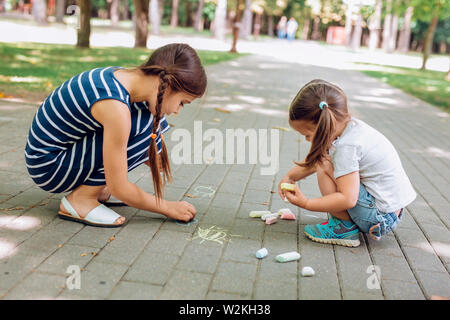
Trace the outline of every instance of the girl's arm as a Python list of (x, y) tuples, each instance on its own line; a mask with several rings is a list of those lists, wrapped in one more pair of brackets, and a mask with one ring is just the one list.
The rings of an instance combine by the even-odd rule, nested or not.
[[(285, 195), (284, 190), (281, 190), (281, 184), (284, 183), (294, 183), (307, 177), (314, 173), (317, 170), (314, 168), (308, 168), (297, 165), (294, 166), (294, 167), (290, 169), (280, 182), (278, 186), (278, 192), (281, 198), (285, 199)], [(301, 162), (304, 163), (304, 160)]]
[(157, 203), (156, 198), (152, 195), (144, 191), (136, 185), (128, 181), (127, 148), (128, 141), (131, 129), (131, 116), (127, 106), (120, 102), (115, 100), (103, 100), (94, 104), (91, 110), (93, 117), (104, 126), (103, 149), (103, 159), (106, 182), (107, 187), (113, 196), (127, 204), (136, 208), (160, 213), (173, 218), (187, 221), (194, 217), (196, 212), (194, 207), (190, 204), (186, 202), (172, 202), (162, 199)]
[(296, 185), (294, 192), (287, 192), (286, 195), (287, 199), (292, 203), (300, 207), (310, 211), (327, 212), (337, 212), (346, 210), (352, 208), (356, 205), (359, 196), (360, 178), (358, 171), (343, 176), (336, 179), (337, 191), (333, 193), (320, 197), (322, 198), (307, 199)]

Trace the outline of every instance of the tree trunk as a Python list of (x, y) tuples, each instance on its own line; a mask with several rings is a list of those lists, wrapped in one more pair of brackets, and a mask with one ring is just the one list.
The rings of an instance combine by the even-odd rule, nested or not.
[(32, 11), (32, 15), (36, 22), (40, 24), (47, 24), (46, 10), (46, 1), (44, 0), (34, 0), (33, 2)]
[(170, 26), (173, 28), (176, 28), (178, 25), (178, 14), (179, 0), (172, 0), (172, 9)]
[(359, 11), (357, 18), (355, 26), (355, 30), (354, 30), (352, 35), (351, 46), (353, 50), (355, 50), (359, 49), (361, 44), (362, 28), (362, 16), (360, 12)]
[(268, 36), (273, 37), (274, 35), (274, 27), (273, 18), (272, 14), (268, 14), (267, 18), (268, 24)]
[(387, 52), (390, 53), (394, 52), (396, 48), (397, 37), (398, 31), (398, 23), (399, 19), (398, 14), (394, 14), (392, 17), (391, 25), (391, 29), (389, 39), (388, 45)]
[(392, 4), (392, 0), (387, 0), (386, 3), (386, 14), (383, 26), (383, 31), (382, 48), (387, 51), (389, 46), (390, 33), (392, 29), (392, 21), (391, 23), (392, 18), (391, 14)]
[(320, 31), (320, 24), (321, 20), (319, 16), (315, 16), (313, 22), (313, 28), (311, 38), (311, 40), (320, 40), (321, 36)]
[(421, 70), (425, 70), (426, 68), (426, 63), (431, 53), (431, 50), (433, 42), (434, 35), (439, 18), (440, 8), (440, 2), (438, 2), (434, 11), (432, 19), (429, 28), (427, 29), (423, 51), (423, 58), (422, 63)]
[(203, 14), (204, 0), (199, 0), (194, 23), (194, 27), (196, 31), (202, 31), (203, 29)]
[(91, 7), (91, 0), (78, 0), (77, 3), (80, 9), (80, 27), (77, 32), (77, 47), (89, 48), (90, 44), (90, 35), (91, 27), (90, 29)]
[(306, 18), (304, 22), (302, 33), (302, 39), (304, 40), (308, 40), (309, 31), (310, 27), (310, 19)]
[(251, 33), (252, 29), (252, 12), (251, 10), (252, 0), (245, 0), (245, 7), (242, 20), (242, 27), (240, 28), (239, 37), (244, 39), (248, 39)]
[(123, 20), (125, 21), (130, 19), (129, 15), (128, 0), (123, 0), (125, 1), (120, 1), (120, 12), (121, 20)]
[(256, 13), (254, 22), (253, 33), (254, 39), (257, 39), (259, 36), (261, 28), (262, 16), (262, 14), (258, 13)]
[(414, 7), (410, 6), (412, 7), (408, 7), (405, 13), (404, 18), (403, 27), (399, 37), (398, 48), (399, 52), (405, 53), (409, 51), (409, 48), (411, 36), (411, 21), (413, 14)]
[(353, 3), (351, 2), (350, 1), (347, 5), (347, 7), (345, 17), (345, 35), (346, 33), (345, 42), (346, 46), (350, 46), (351, 42), (352, 26), (352, 21)]
[(370, 50), (374, 50), (378, 47), (379, 43), (379, 34), (381, 26), (382, 1), (383, 0), (377, 0), (374, 14), (371, 16), (369, 26), (370, 33), (369, 44), (368, 46)]
[(65, 0), (56, 0), (56, 22), (61, 23), (63, 23), (64, 13), (65, 15)]
[(217, 4), (215, 12), (214, 23), (214, 37), (217, 39), (221, 40), (225, 40), (226, 30), (226, 16), (227, 4), (227, 0), (217, 0)]
[(147, 44), (148, 30), (148, 14), (149, 8), (148, 4), (149, 4), (148, 0), (132, 0), (135, 8), (135, 48), (141, 47), (146, 48)]
[(241, 15), (242, 11), (241, 10), (242, 0), (238, 0), (237, 5), (235, 18), (233, 26), (233, 38), (232, 47), (230, 51), (230, 52), (235, 53), (237, 52), (237, 48), (236, 47), (239, 36), (239, 30), (241, 26)]
[(159, 1), (157, 0), (150, 0), (149, 8), (149, 12), (151, 27), (151, 33), (155, 35), (159, 35), (160, 31), (160, 24), (159, 5)]
[[(186, 27), (191, 27), (193, 23), (192, 18), (192, 13), (191, 2), (187, 0), (185, 1), (186, 19)], [(226, 10), (225, 13), (226, 15)]]
[(120, 10), (119, 12), (120, 6), (120, 1), (118, 0), (111, 0), (110, 11), (110, 13), (111, 25), (115, 26), (118, 24), (119, 20)]

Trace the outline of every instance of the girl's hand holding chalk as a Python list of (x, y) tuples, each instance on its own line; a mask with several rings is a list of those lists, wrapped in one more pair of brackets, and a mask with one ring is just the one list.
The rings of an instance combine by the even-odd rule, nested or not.
[(280, 182), (278, 186), (278, 192), (281, 198), (282, 199), (286, 201), (286, 193), (289, 193), (285, 191), (286, 190), (281, 187), (284, 186), (287, 184), (295, 184), (295, 181), (291, 180), (288, 176), (285, 176)]
[(299, 207), (307, 209), (306, 208), (306, 207), (308, 200), (304, 194), (301, 191), (295, 183), (294, 185), (294, 191), (290, 192), (286, 192), (284, 193), (289, 202)]

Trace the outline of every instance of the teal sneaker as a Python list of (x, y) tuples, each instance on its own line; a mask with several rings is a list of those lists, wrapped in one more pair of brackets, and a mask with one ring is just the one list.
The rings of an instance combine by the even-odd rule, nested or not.
[(333, 244), (351, 247), (356, 247), (360, 245), (359, 234), (359, 230), (356, 224), (353, 223), (350, 227), (345, 226), (342, 221), (334, 217), (330, 217), (328, 221), (320, 224), (310, 225), (306, 225), (304, 231), (306, 236), (312, 240), (317, 242), (324, 243)]

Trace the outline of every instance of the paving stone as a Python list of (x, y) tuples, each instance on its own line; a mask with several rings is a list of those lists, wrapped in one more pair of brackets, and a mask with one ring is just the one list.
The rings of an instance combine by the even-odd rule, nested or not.
[(187, 272), (183, 270), (175, 270), (167, 284), (164, 288), (160, 298), (164, 300), (173, 300), (171, 299), (180, 300), (201, 300), (205, 299), (212, 275), (203, 273), (195, 272)]
[(164, 230), (160, 230), (155, 236), (148, 244), (145, 250), (147, 251), (165, 253), (167, 252), (174, 255), (181, 255), (183, 252), (186, 245), (189, 241), (187, 234), (183, 232), (179, 232)]
[(418, 284), (416, 283), (412, 283), (403, 281), (391, 280), (382, 280), (382, 285), (384, 294), (386, 299), (391, 300), (424, 300), (425, 298)]
[(86, 247), (75, 245), (65, 244), (54, 253), (40, 265), (37, 269), (39, 271), (66, 276), (68, 267), (74, 265), (78, 266), (80, 269), (87, 265), (92, 258), (97, 254), (98, 251), (99, 250), (91, 247)]
[(57, 297), (60, 292), (64, 287), (66, 282), (66, 278), (62, 276), (54, 275), (43, 273), (34, 272), (27, 277), (26, 277), (22, 283), (21, 283), (8, 293), (4, 298), (6, 300), (42, 300), (53, 299)]
[(250, 298), (251, 297), (247, 294), (241, 293), (229, 293), (214, 291), (209, 291), (206, 298), (208, 300), (249, 300)]
[(222, 245), (215, 243), (207, 243), (193, 242), (187, 246), (179, 262), (176, 267), (178, 269), (188, 271), (196, 271), (204, 273), (214, 273), (217, 264), (222, 250)]
[[(256, 273), (256, 264), (251, 264), (235, 262), (222, 261), (219, 266), (212, 283), (212, 290), (230, 292), (242, 293), (247, 294), (251, 294), (253, 287), (255, 277)], [(231, 273), (233, 276), (229, 277)]]
[(9, 290), (18, 284), (43, 261), (45, 260), (45, 257), (39, 256), (31, 256), (18, 253), (14, 255), (0, 260), (0, 289)]
[(201, 219), (201, 222), (205, 224), (210, 224), (224, 226), (232, 226), (235, 219), (236, 212), (232, 209), (224, 208), (211, 206), (205, 214)]
[(137, 282), (125, 281), (120, 281), (113, 291), (109, 297), (109, 299), (116, 300), (154, 300), (158, 298), (161, 293), (163, 286), (151, 285)]
[(257, 250), (261, 249), (261, 242), (257, 240), (253, 240), (244, 238), (233, 238), (228, 244), (224, 253), (222, 257), (223, 260), (230, 260), (238, 262), (248, 263), (253, 264), (257, 264), (258, 260), (255, 255)]
[(179, 257), (174, 255), (152, 252), (148, 251), (139, 256), (138, 258), (129, 269), (123, 278), (124, 280), (140, 282), (157, 285), (164, 285), (167, 281), (172, 269), (178, 261)]
[(431, 271), (438, 272), (444, 272), (446, 271), (442, 263), (431, 248), (431, 252), (417, 248), (411, 247), (403, 247), (406, 256), (412, 268), (415, 270)]
[(427, 299), (433, 295), (444, 297), (450, 297), (450, 277), (448, 272), (432, 272), (420, 270), (416, 272), (419, 282), (423, 288), (425, 292)]

